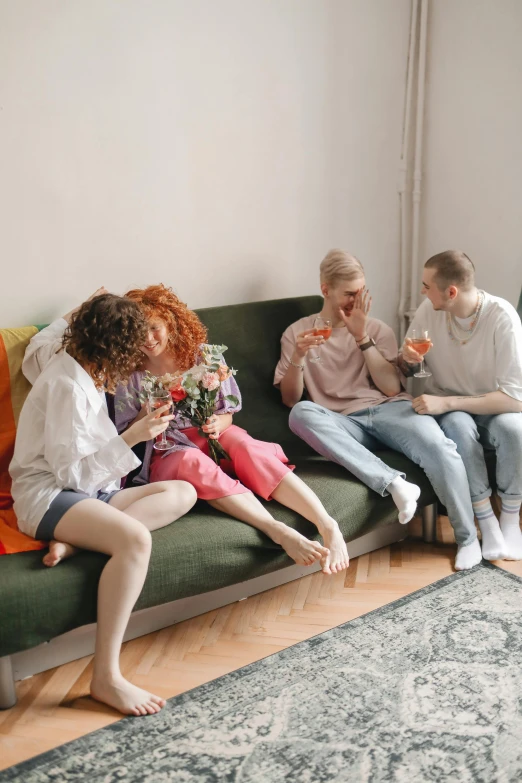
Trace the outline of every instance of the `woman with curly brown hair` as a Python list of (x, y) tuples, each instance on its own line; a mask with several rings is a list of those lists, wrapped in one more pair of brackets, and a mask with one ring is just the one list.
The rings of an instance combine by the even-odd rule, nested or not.
[[(167, 406), (143, 417), (119, 436), (108, 415), (104, 391), (112, 391), (127, 378), (140, 356), (140, 347), (147, 338), (147, 325), (139, 307), (129, 299), (102, 293), (81, 306), (63, 335), (61, 347), (49, 360), (29, 393), (20, 415), (13, 459), (10, 466), (14, 504), (20, 530), (40, 540), (55, 540), (58, 545), (102, 552), (110, 557), (101, 575), (98, 589), (97, 632), (91, 695), (125, 714), (142, 715), (157, 713), (165, 703), (163, 699), (134, 686), (123, 678), (119, 666), (119, 655), (124, 632), (131, 612), (141, 591), (147, 572), (151, 548), (151, 531), (169, 524), (190, 509), (196, 499), (194, 489), (186, 482), (171, 482), (120, 490), (120, 480), (140, 463), (131, 448), (164, 432), (170, 421)], [(36, 341), (36, 347), (46, 341), (52, 346), (51, 336), (63, 327), (63, 323), (49, 327), (50, 333)]]
[[(232, 478), (209, 457), (207, 439), (198, 434), (197, 429), (177, 414), (171, 423), (168, 434), (175, 443), (170, 451), (153, 454), (153, 441), (147, 442), (141, 471), (133, 479), (135, 484), (173, 479), (182, 479), (194, 485), (199, 499), (205, 500), (215, 508), (259, 529), (283, 547), (290, 557), (299, 565), (310, 565), (320, 559), (324, 574), (329, 574), (344, 570), (348, 565), (347, 548), (336, 521), (330, 517), (318, 497), (293, 471), (281, 447), (277, 444), (255, 440), (243, 429), (233, 424), (233, 414), (241, 409), (241, 402), (236, 406), (226, 398), (231, 395), (241, 401), (239, 389), (233, 377), (221, 386), (214, 414), (201, 429), (211, 438), (218, 438), (231, 459), (236, 478)], [(170, 288), (160, 284), (130, 291), (125, 295), (140, 306), (148, 321), (148, 332), (142, 346), (142, 358), (138, 371), (130, 377), (128, 388), (117, 390), (115, 407), (116, 425), (120, 432), (146, 414), (146, 408), (140, 405), (141, 381), (145, 370), (156, 376), (167, 374), (179, 375), (199, 362), (202, 345), (206, 339), (206, 330), (196, 314), (180, 301)], [(267, 500), (274, 499), (297, 512), (316, 525), (323, 538), (324, 546), (308, 539), (273, 517), (253, 493)]]

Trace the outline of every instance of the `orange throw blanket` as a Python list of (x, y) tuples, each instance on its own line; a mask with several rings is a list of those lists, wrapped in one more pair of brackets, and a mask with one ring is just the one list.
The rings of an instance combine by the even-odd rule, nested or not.
[(47, 544), (25, 535), (18, 528), (11, 495), (11, 481), (8, 469), (13, 454), (16, 432), (16, 427), (22, 406), (31, 387), (21, 371), (21, 367), (25, 351), (32, 336), (38, 332), (37, 327), (26, 327), (17, 329), (0, 329), (0, 555), (45, 548)]

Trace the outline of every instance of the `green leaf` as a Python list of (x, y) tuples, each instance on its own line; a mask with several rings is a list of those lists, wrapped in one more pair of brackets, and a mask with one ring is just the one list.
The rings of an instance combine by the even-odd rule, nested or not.
[(226, 395), (224, 399), (225, 399), (230, 402), (236, 407), (239, 405), (239, 399), (234, 395)]

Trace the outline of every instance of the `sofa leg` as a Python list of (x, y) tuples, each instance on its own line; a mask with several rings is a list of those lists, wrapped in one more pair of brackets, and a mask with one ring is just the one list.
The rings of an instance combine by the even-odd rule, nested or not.
[(11, 658), (10, 656), (0, 657), (0, 709), (7, 709), (12, 707), (16, 704), (17, 700), (14, 677)]
[(424, 507), (422, 511), (422, 520), (423, 540), (427, 543), (435, 543), (437, 539), (437, 532), (436, 527), (438, 511), (437, 503), (432, 504)]

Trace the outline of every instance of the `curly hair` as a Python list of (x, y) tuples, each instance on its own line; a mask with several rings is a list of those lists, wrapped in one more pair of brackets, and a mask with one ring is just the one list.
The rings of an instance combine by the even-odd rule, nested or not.
[[(195, 313), (186, 306), (175, 294), (172, 289), (162, 284), (148, 286), (144, 289), (133, 289), (127, 292), (125, 296), (138, 304), (149, 321), (155, 318), (162, 320), (166, 325), (168, 332), (168, 341), (169, 351), (175, 360), (180, 371), (185, 371), (194, 365), (199, 351), (199, 346), (207, 341), (207, 330)], [(145, 359), (142, 356), (142, 364)]]
[(148, 328), (146, 320), (139, 306), (129, 299), (111, 294), (102, 294), (84, 302), (73, 316), (63, 338), (62, 345), (72, 357), (82, 365), (92, 378), (97, 388), (114, 393), (118, 384), (126, 381), (135, 369), (142, 355), (140, 348), (145, 342)]

